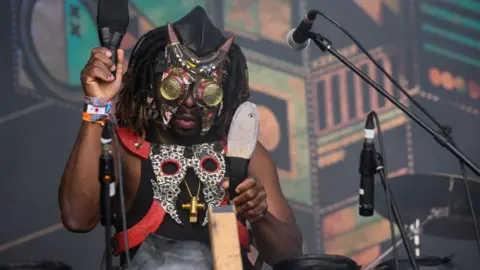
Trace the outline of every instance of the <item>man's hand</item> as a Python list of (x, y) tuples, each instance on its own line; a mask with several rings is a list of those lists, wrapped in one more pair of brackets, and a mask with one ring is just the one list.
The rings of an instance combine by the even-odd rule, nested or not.
[[(251, 177), (246, 178), (236, 189), (238, 196), (232, 201), (235, 206), (236, 212), (251, 223), (252, 223), (262, 218), (266, 212), (268, 208), (267, 198), (267, 194), (261, 182)], [(229, 184), (228, 180), (223, 182), (222, 187), (226, 190), (228, 190)]]
[[(122, 49), (117, 50), (118, 57), (117, 58), (117, 68), (111, 60), (112, 53), (108, 49), (101, 47), (92, 50), (90, 59), (84, 68), (81, 73), (81, 80), (84, 90), (86, 96), (102, 98), (108, 100), (116, 96), (120, 90), (122, 85), (123, 68), (124, 60), (124, 53)], [(116, 68), (116, 76), (114, 77), (112, 73)]]

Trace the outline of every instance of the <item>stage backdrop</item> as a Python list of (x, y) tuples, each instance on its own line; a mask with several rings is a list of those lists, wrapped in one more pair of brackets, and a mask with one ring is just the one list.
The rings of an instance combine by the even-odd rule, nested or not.
[[(457, 145), (480, 164), (478, 137), (479, 132), (480, 66), (480, 0), (308, 0), (130, 0), (130, 26), (121, 46), (128, 56), (140, 36), (155, 27), (180, 18), (196, 5), (204, 6), (214, 22), (228, 35), (235, 35), (248, 60), (252, 101), (257, 104), (261, 115), (261, 141), (271, 154), (277, 166), (283, 191), (294, 210), (304, 237), (304, 252), (345, 255), (364, 265), (381, 255), (391, 245), (388, 221), (378, 214), (368, 218), (359, 217), (357, 207), (359, 182), (358, 163), (363, 137), (363, 127), (366, 114), (372, 110), (378, 112), (384, 133), (389, 177), (420, 173), (446, 173), (459, 174), (459, 162), (399, 110), (331, 56), (313, 45), (301, 52), (295, 52), (285, 45), (285, 36), (303, 17), (307, 10), (315, 8), (329, 14), (354, 34), (381, 65), (407, 88), (412, 95), (444, 124), (451, 125)], [(0, 191), (0, 263), (28, 260), (62, 260), (77, 269), (95, 269), (100, 266), (103, 247), (103, 232), (101, 227), (88, 234), (74, 234), (66, 232), (61, 225), (57, 200), (57, 190), (62, 172), (80, 125), (83, 92), (80, 86), (79, 74), (88, 59), (91, 49), (99, 45), (95, 21), (96, 0), (5, 0), (0, 2), (4, 41), (1, 53), (5, 59), (1, 69), (3, 89), (0, 110), (1, 177), (3, 187)], [(338, 50), (403, 103), (411, 107), (406, 99), (347, 37), (326, 20), (318, 18), (314, 28), (330, 39)], [(455, 253), (455, 261), (469, 270), (480, 262), (474, 242), (422, 236), (422, 254), (445, 256)]]

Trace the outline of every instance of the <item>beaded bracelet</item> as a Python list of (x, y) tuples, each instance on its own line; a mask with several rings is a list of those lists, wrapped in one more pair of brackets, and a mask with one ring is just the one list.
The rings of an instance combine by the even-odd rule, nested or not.
[(106, 100), (101, 98), (93, 97), (85, 97), (84, 101), (83, 118), (84, 121), (101, 124), (102, 126), (105, 125), (105, 121), (110, 118), (109, 117), (111, 110), (112, 105), (110, 100)]

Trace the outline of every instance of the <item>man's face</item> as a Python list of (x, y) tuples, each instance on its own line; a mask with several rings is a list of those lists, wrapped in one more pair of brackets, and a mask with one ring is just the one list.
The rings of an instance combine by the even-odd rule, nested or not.
[(170, 126), (177, 135), (184, 136), (205, 135), (210, 129), (214, 123), (216, 118), (221, 112), (223, 104), (223, 91), (222, 86), (224, 78), (227, 74), (224, 65), (228, 53), (233, 43), (233, 37), (228, 38), (219, 48), (218, 50), (205, 57), (200, 57), (188, 48), (180, 43), (174, 28), (170, 23), (167, 23), (168, 35), (169, 44), (165, 47), (165, 61), (158, 61), (155, 70), (156, 74), (162, 74), (159, 84), (157, 78), (156, 101), (164, 125)]
[(185, 101), (179, 106), (177, 111), (174, 115), (170, 121), (171, 125), (171, 130), (177, 135), (183, 137), (188, 137), (199, 136), (201, 132), (202, 120), (200, 116), (200, 112), (199, 107), (192, 95), (190, 90), (189, 93)]
[(168, 70), (161, 75), (157, 77), (157, 84), (156, 101), (164, 124), (171, 127), (171, 130), (179, 136), (203, 136), (209, 131), (220, 111), (222, 105), (223, 95), (223, 89), (221, 88), (223, 69), (217, 69), (208, 74), (201, 73), (197, 74), (177, 66), (166, 69)]

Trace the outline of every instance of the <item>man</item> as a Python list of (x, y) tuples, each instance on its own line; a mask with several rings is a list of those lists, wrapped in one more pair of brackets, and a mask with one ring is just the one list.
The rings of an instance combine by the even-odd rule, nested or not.
[[(249, 93), (246, 60), (238, 45), (233, 42), (233, 38), (227, 39), (210, 21), (203, 8), (197, 7), (173, 25), (156, 28), (143, 36), (133, 50), (126, 73), (122, 74), (124, 59), (123, 51), (118, 50), (118, 62), (116, 68), (110, 59), (111, 55), (105, 48), (95, 48), (89, 61), (82, 72), (81, 77), (86, 97), (83, 123), (64, 172), (59, 190), (59, 201), (64, 227), (73, 232), (88, 232), (95, 228), (99, 220), (99, 189), (98, 174), (102, 125), (107, 117), (111, 99), (118, 95), (116, 116), (121, 127), (116, 130), (121, 142), (120, 152), (125, 182), (129, 248), (133, 258), (151, 234), (181, 241), (195, 241), (209, 246), (208, 220), (204, 210), (199, 210), (198, 216), (189, 215), (189, 203), (194, 201), (211, 207), (227, 203), (228, 197), (225, 191), (229, 184), (225, 174), (225, 149), (221, 147), (227, 135), (232, 116), (239, 105), (248, 99)], [(248, 170), (250, 176), (236, 188), (237, 196), (233, 201), (239, 217), (249, 222), (255, 245), (261, 256), (270, 266), (281, 260), (301, 254), (302, 238), (291, 210), (281, 191), (275, 166), (264, 147), (257, 142)], [(123, 234), (117, 223), (116, 254), (123, 254)], [(244, 252), (249, 249), (248, 231), (240, 226), (240, 237)], [(190, 162), (203, 153), (202, 162)], [(116, 69), (116, 77), (110, 73)], [(206, 151), (199, 154), (200, 147)]]

